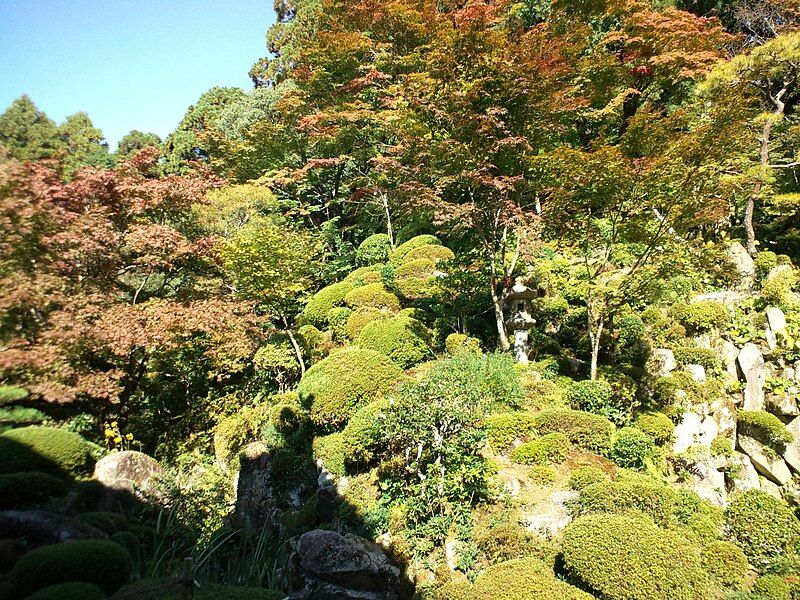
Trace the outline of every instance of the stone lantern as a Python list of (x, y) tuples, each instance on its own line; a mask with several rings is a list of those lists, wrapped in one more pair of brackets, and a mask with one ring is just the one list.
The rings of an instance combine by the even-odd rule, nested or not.
[(514, 336), (513, 349), (518, 362), (522, 364), (528, 364), (528, 331), (536, 322), (532, 315), (532, 301), (536, 296), (536, 291), (523, 284), (523, 278), (517, 277), (514, 285), (506, 295), (504, 301), (506, 310), (505, 319), (506, 330)]

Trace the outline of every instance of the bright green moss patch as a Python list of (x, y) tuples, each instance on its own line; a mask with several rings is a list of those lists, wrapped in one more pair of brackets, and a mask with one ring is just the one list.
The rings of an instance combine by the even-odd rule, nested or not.
[(8, 431), (0, 435), (0, 473), (8, 473), (28, 471), (38, 471), (70, 477), (88, 475), (92, 463), (87, 442), (78, 435), (62, 429), (47, 427), (31, 426)]
[(562, 433), (556, 432), (552, 432), (532, 441), (523, 444), (514, 449), (510, 454), (510, 458), (513, 462), (532, 465), (532, 464), (541, 465), (548, 463), (559, 463), (564, 461), (567, 457), (571, 449), (572, 445), (567, 436)]
[(553, 432), (559, 432), (565, 434), (573, 444), (599, 454), (605, 454), (610, 450), (615, 429), (613, 424), (607, 419), (601, 416), (581, 411), (566, 409), (550, 409), (536, 414), (535, 428), (541, 435)]
[(663, 483), (642, 475), (625, 475), (614, 481), (605, 480), (584, 487), (572, 507), (573, 514), (578, 516), (601, 513), (609, 513), (620, 514), (632, 511), (642, 512), (650, 516), (656, 523), (665, 525), (670, 522), (676, 503), (675, 493)]
[(710, 543), (703, 548), (701, 556), (704, 569), (723, 587), (735, 589), (741, 585), (747, 575), (749, 567), (747, 559), (742, 550), (737, 546), (730, 542), (719, 540)]
[(487, 432), (487, 438), (493, 450), (500, 452), (504, 452), (508, 450), (513, 442), (518, 439), (523, 440), (535, 434), (535, 414), (527, 412), (514, 412), (510, 413), (502, 413), (491, 415), (486, 418)]
[(391, 313), (372, 307), (363, 307), (354, 311), (349, 315), (346, 326), (347, 334), (348, 338), (353, 341), (357, 340), (365, 326), (373, 321), (380, 319), (387, 319), (392, 317)]
[(542, 562), (534, 558), (520, 558), (495, 565), (487, 569), (479, 575), (466, 598), (474, 600), (592, 600), (592, 596), (555, 578), (553, 572)]
[(397, 247), (390, 257), (390, 262), (397, 265), (401, 264), (408, 253), (417, 248), (424, 246), (441, 243), (435, 235), (423, 234), (412, 238)]
[(574, 470), (570, 475), (568, 484), (571, 490), (580, 491), (589, 486), (598, 483), (604, 482), (608, 480), (608, 476), (599, 468), (591, 466), (583, 466)]
[(303, 312), (303, 317), (311, 324), (319, 328), (324, 329), (328, 326), (327, 317), (330, 310), (336, 306), (340, 306), (344, 301), (346, 295), (356, 287), (354, 283), (347, 281), (336, 283), (321, 289), (309, 299)]
[(368, 307), (396, 312), (400, 310), (400, 303), (397, 297), (386, 289), (382, 283), (372, 283), (354, 289), (347, 293), (344, 298), (344, 302), (353, 309)]
[(739, 411), (737, 414), (737, 423), (741, 432), (757, 439), (778, 452), (782, 451), (785, 446), (794, 441), (794, 437), (784, 424), (774, 415), (765, 411)]
[(381, 319), (373, 320), (364, 326), (358, 338), (358, 345), (362, 348), (373, 350), (381, 353), (387, 356), (403, 370), (434, 356), (431, 347), (431, 335), (428, 329), (420, 322), (412, 318), (400, 316), (390, 319)]

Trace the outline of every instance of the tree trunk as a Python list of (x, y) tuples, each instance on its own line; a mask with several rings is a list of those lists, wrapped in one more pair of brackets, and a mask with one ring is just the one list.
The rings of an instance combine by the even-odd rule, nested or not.
[(395, 251), (395, 243), (392, 224), (387, 195), (385, 193), (381, 195), (381, 199), (386, 218), (387, 234), (389, 239), (391, 251)]
[(282, 316), (282, 320), (284, 324), (285, 330), (289, 338), (299, 364), (301, 373), (301, 379), (305, 372), (306, 371), (305, 367), (302, 353), (298, 343), (290, 327), (286, 318)]
[(602, 335), (605, 323), (605, 319), (596, 317), (590, 293), (587, 298), (587, 319), (588, 329), (591, 345), (590, 379), (595, 382), (597, 375), (600, 347)]
[(491, 296), (493, 304), (500, 348), (505, 352), (509, 351), (511, 347), (505, 327), (505, 323), (503, 307), (503, 300), (500, 294), (498, 294), (496, 277), (493, 272), (491, 279), (490, 288), (491, 286)]

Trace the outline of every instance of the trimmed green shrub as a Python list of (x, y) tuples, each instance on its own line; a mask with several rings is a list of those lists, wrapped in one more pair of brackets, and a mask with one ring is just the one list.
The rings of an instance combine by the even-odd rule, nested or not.
[(748, 573), (749, 567), (747, 559), (741, 549), (733, 543), (719, 540), (710, 543), (702, 549), (701, 557), (704, 569), (719, 582), (721, 586), (729, 588), (736, 588), (740, 587)]
[(729, 323), (731, 317), (729, 309), (722, 303), (714, 301), (699, 301), (682, 306), (678, 316), (681, 323), (691, 333), (703, 333), (708, 331), (725, 329)]
[(346, 474), (345, 467), (345, 438), (343, 432), (336, 432), (325, 436), (313, 438), (312, 449), (315, 458), (321, 460), (328, 471), (337, 477), (341, 477)]
[(108, 594), (112, 594), (131, 578), (131, 556), (126, 550), (114, 542), (102, 540), (72, 540), (56, 544), (39, 547), (22, 556), (16, 563), (10, 575), (11, 589), (16, 597), (23, 598), (50, 585), (72, 581), (78, 578), (85, 582), (94, 584)]
[(482, 352), (480, 344), (480, 340), (460, 333), (453, 333), (448, 335), (445, 341), (445, 348), (448, 354), (453, 355), (463, 352), (469, 352), (477, 354), (481, 354)]
[(426, 279), (430, 277), (435, 270), (435, 261), (425, 258), (405, 262), (396, 269), (395, 274), (395, 280), (397, 281), (409, 278), (419, 278)]
[(621, 515), (593, 515), (580, 518), (569, 525), (564, 533), (562, 552), (566, 571), (607, 600), (706, 600), (709, 596), (706, 575), (702, 568), (699, 547), (670, 531), (660, 529), (647, 518)]
[(571, 408), (600, 415), (619, 425), (629, 422), (634, 390), (627, 385), (627, 378), (618, 377), (613, 383), (605, 379), (578, 381), (571, 384), (567, 393), (567, 399)]
[(775, 252), (769, 251), (762, 251), (757, 254), (754, 260), (757, 272), (760, 277), (766, 276), (778, 263), (778, 258)]
[(571, 450), (572, 445), (567, 436), (562, 433), (555, 432), (544, 435), (530, 442), (525, 443), (515, 448), (510, 455), (510, 459), (514, 462), (522, 464), (544, 464), (549, 462), (556, 463), (564, 462)]
[(262, 438), (262, 433), (269, 424), (269, 416), (268, 405), (263, 404), (255, 407), (246, 407), (233, 414), (221, 419), (214, 428), (213, 444), (215, 457), (223, 465), (228, 464), (241, 449), (248, 443)]
[(688, 490), (676, 490), (675, 495), (676, 500), (673, 517), (676, 522), (684, 526), (698, 539), (708, 543), (718, 540), (722, 529), (724, 516), (722, 509), (699, 497), (695, 492)]
[(396, 265), (401, 264), (406, 255), (411, 251), (417, 248), (428, 245), (439, 244), (440, 242), (436, 236), (424, 234), (412, 238), (397, 247), (390, 257), (390, 262)]
[(350, 308), (344, 307), (334, 307), (328, 312), (327, 319), (331, 330), (333, 334), (333, 338), (337, 341), (342, 341), (346, 340), (347, 334), (347, 323), (350, 316), (353, 312)]
[(762, 284), (761, 291), (761, 299), (768, 305), (784, 306), (788, 304), (790, 300), (793, 287), (797, 284), (797, 275), (794, 269), (786, 269), (779, 272), (765, 280)]
[(390, 319), (380, 319), (369, 322), (363, 328), (357, 342), (360, 347), (380, 352), (388, 357), (401, 368), (406, 369), (433, 356), (431, 348), (431, 334), (423, 324), (415, 319), (401, 316)]
[(554, 468), (546, 465), (534, 465), (528, 474), (528, 478), (534, 483), (543, 486), (551, 484), (556, 480), (557, 474)]
[(574, 470), (570, 475), (568, 484), (571, 490), (580, 491), (591, 485), (603, 482), (608, 481), (608, 477), (605, 472), (598, 468), (593, 466), (582, 466)]
[(346, 325), (348, 338), (353, 341), (357, 340), (361, 332), (365, 326), (375, 320), (392, 318), (392, 314), (376, 308), (367, 307), (357, 309), (350, 314)]
[(623, 514), (632, 511), (636, 511), (647, 514), (658, 524), (667, 525), (670, 521), (676, 502), (676, 495), (666, 484), (642, 475), (621, 475), (617, 480), (611, 481), (607, 480), (585, 486), (572, 506), (572, 513), (577, 516), (601, 513)]
[(106, 597), (102, 590), (95, 585), (89, 583), (72, 581), (46, 587), (27, 597), (25, 600), (102, 600)]
[(516, 439), (524, 439), (535, 434), (535, 423), (536, 419), (534, 414), (527, 412), (515, 412), (511, 413), (503, 413), (490, 415), (486, 418), (487, 432), (487, 438), (493, 450), (500, 452), (505, 452)]
[(542, 538), (530, 532), (519, 523), (517, 516), (512, 513), (509, 518), (491, 522), (477, 529), (474, 534), (474, 539), (480, 554), (491, 564), (523, 557), (536, 557), (548, 562), (548, 557), (543, 557), (539, 554), (547, 544)]
[(336, 306), (341, 305), (344, 301), (347, 294), (357, 288), (353, 282), (343, 281), (325, 287), (314, 294), (308, 301), (302, 314), (305, 319), (310, 323), (321, 329), (325, 329), (328, 325), (327, 318), (329, 311)]
[(297, 388), (302, 404), (309, 408), (311, 420), (319, 426), (336, 427), (344, 425), (357, 407), (374, 399), (390, 390), (403, 376), (402, 370), (383, 354), (372, 350), (356, 348), (346, 348), (329, 356), (306, 371)]
[(13, 402), (25, 399), (28, 395), (27, 390), (16, 386), (0, 385), (0, 406)]
[(115, 542), (127, 551), (136, 562), (141, 561), (141, 548), (139, 538), (136, 534), (131, 531), (118, 531), (109, 535), (109, 540)]
[(618, 432), (609, 456), (612, 460), (622, 467), (640, 469), (644, 467), (647, 460), (653, 457), (655, 452), (654, 443), (652, 438), (641, 430), (631, 427), (625, 427)]
[(755, 438), (768, 446), (777, 452), (781, 452), (786, 445), (794, 442), (794, 437), (785, 425), (774, 415), (765, 411), (738, 411), (737, 416), (737, 423), (740, 431), (744, 434)]
[(733, 442), (728, 438), (721, 436), (716, 436), (711, 444), (710, 449), (712, 456), (733, 456), (734, 452)]
[(536, 414), (535, 429), (541, 434), (556, 432), (564, 433), (573, 444), (599, 454), (605, 454), (610, 450), (615, 429), (613, 424), (606, 418), (586, 412), (567, 409), (550, 409)]
[(88, 443), (80, 436), (65, 430), (51, 427), (30, 426), (11, 430), (0, 435), (0, 473), (39, 471), (64, 476), (75, 477), (89, 474), (92, 462)]
[(316, 348), (322, 344), (324, 340), (324, 334), (314, 325), (306, 324), (297, 329), (297, 337), (300, 345), (308, 352)]
[(760, 490), (748, 490), (735, 496), (725, 509), (724, 524), (730, 539), (742, 548), (750, 563), (761, 572), (772, 561), (794, 550), (800, 538), (800, 524), (792, 511), (784, 501), (775, 498)]
[(683, 366), (691, 364), (695, 364), (703, 366), (708, 371), (713, 371), (719, 368), (719, 360), (716, 353), (712, 350), (704, 348), (700, 348), (691, 346), (680, 346), (678, 347), (673, 347), (673, 352), (677, 364)]
[(42, 504), (51, 498), (62, 496), (67, 492), (66, 486), (61, 479), (50, 474), (38, 472), (20, 472), (0, 475), (0, 510), (26, 508)]
[(117, 513), (109, 512), (90, 512), (78, 515), (77, 520), (85, 524), (100, 530), (109, 535), (122, 531), (126, 531), (130, 528), (125, 517)]
[(412, 301), (422, 299), (432, 299), (436, 297), (439, 291), (438, 280), (432, 277), (423, 278), (415, 277), (408, 277), (394, 281), (394, 286), (401, 297), (408, 301)]
[(641, 415), (637, 418), (634, 426), (652, 438), (657, 445), (662, 445), (670, 441), (674, 433), (675, 425), (668, 416), (660, 412), (649, 412)]
[(356, 269), (348, 274), (344, 279), (345, 282), (350, 282), (357, 286), (365, 285), (371, 283), (376, 283), (381, 281), (381, 268), (385, 265), (379, 264), (374, 264), (376, 265), (361, 267)]
[(48, 416), (41, 411), (30, 407), (15, 406), (6, 408), (0, 408), (0, 424), (5, 425), (32, 425), (39, 424), (47, 420)]
[(455, 256), (452, 250), (444, 246), (436, 244), (428, 244), (430, 245), (421, 246), (408, 252), (403, 259), (403, 264), (419, 260), (429, 260), (434, 262), (455, 260)]
[(757, 578), (753, 585), (752, 592), (753, 596), (759, 600), (792, 600), (792, 587), (784, 578), (777, 575), (768, 574)]
[(344, 298), (345, 303), (353, 309), (368, 307), (390, 310), (395, 312), (400, 310), (400, 303), (397, 297), (386, 289), (382, 283), (373, 283), (351, 290)]
[(465, 597), (472, 600), (592, 600), (592, 596), (555, 578), (552, 570), (536, 558), (520, 558), (498, 564), (490, 567), (478, 576), (469, 595)]
[(345, 465), (348, 469), (362, 467), (371, 464), (383, 440), (390, 403), (388, 399), (383, 398), (362, 406), (355, 412), (343, 431), (345, 447)]
[(388, 260), (391, 249), (391, 244), (388, 234), (377, 233), (367, 237), (358, 247), (356, 251), (356, 260), (359, 265), (370, 266), (379, 263), (383, 263)]

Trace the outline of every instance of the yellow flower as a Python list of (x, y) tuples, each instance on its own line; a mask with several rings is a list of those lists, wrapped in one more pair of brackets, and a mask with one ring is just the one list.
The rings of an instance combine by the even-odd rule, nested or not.
[(129, 433), (124, 437), (128, 440), (133, 440), (134, 437), (133, 434)]
[(110, 438), (114, 437), (115, 435), (115, 434), (112, 430), (108, 429), (105, 429), (105, 437)]
[(122, 442), (122, 438), (119, 436), (118, 436), (114, 438), (114, 442), (117, 443), (117, 444)]
[(111, 427), (116, 428), (118, 427), (118, 422), (116, 421), (114, 421), (111, 423)]

